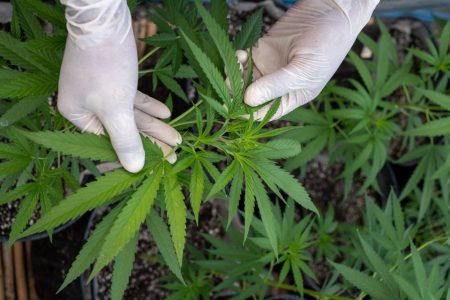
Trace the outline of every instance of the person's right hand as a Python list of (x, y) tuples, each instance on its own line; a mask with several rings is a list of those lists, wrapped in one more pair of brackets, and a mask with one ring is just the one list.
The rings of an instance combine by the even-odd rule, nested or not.
[[(252, 49), (252, 57), (254, 64), (254, 81), (247, 89), (245, 95), (245, 103), (251, 106), (259, 106), (281, 96), (281, 103), (279, 108), (272, 119), (277, 119), (314, 99), (322, 90), (341, 64), (355, 41), (359, 33), (368, 21), (379, 0), (301, 0), (290, 9), (286, 13)], [(265, 106), (256, 112), (254, 116), (257, 120), (263, 119), (270, 106)], [(238, 50), (237, 55), (239, 61), (245, 65), (248, 57), (246, 51)]]
[(148, 136), (160, 146), (169, 161), (173, 163), (177, 158), (170, 147), (181, 143), (181, 136), (177, 131), (160, 120), (170, 117), (170, 110), (162, 103), (137, 91), (138, 70), (136, 44), (131, 27), (131, 17), (125, 0), (61, 0), (66, 6), (66, 16), (69, 31), (59, 81), (58, 108), (62, 115), (83, 131), (100, 134), (107, 130), (112, 144), (123, 167), (130, 172), (138, 172), (144, 165), (145, 155), (139, 131)]

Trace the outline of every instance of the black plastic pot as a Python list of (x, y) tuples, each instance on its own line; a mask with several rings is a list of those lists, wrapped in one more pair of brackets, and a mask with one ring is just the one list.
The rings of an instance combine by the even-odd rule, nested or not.
[[(49, 237), (47, 232), (44, 232), (40, 233), (34, 234), (24, 238), (18, 240), (17, 242), (35, 241), (38, 240), (45, 239)], [(53, 234), (57, 234), (65, 230), (74, 224), (77, 220), (78, 219), (74, 219), (74, 220), (68, 222), (56, 228), (53, 232)], [(6, 242), (8, 241), (8, 237), (2, 236), (0, 236), (0, 243)]]
[(52, 241), (45, 239), (35, 240), (32, 244), (32, 268), (35, 279), (36, 290), (40, 299), (51, 300), (84, 300), (83, 291), (79, 281), (75, 281), (58, 294), (56, 294), (65, 277), (72, 263), (75, 259), (81, 248), (84, 243), (83, 235), (85, 231), (86, 225), (90, 217), (89, 213), (71, 224), (64, 230), (57, 233), (52, 236)]

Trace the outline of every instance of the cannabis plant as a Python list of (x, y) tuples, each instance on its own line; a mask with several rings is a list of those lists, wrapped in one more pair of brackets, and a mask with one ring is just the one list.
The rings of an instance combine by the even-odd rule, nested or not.
[[(278, 237), (276, 220), (267, 191), (271, 190), (280, 200), (288, 196), (298, 204), (314, 212), (318, 212), (303, 187), (295, 178), (277, 164), (277, 160), (294, 156), (300, 152), (300, 145), (295, 141), (276, 137), (294, 128), (268, 129), (264, 127), (274, 114), (279, 105), (279, 100), (274, 100), (266, 117), (260, 122), (255, 122), (252, 116), (254, 110), (246, 106), (243, 101), (244, 90), (252, 79), (252, 74), (242, 75), (235, 53), (236, 48), (250, 48), (261, 32), (261, 12), (252, 16), (232, 43), (227, 34), (227, 9), (224, 1), (213, 1), (209, 13), (198, 0), (193, 4), (186, 1), (164, 1), (164, 9), (157, 9), (154, 19), (162, 32), (147, 41), (164, 49), (154, 73), (154, 80), (162, 82), (178, 97), (189, 100), (174, 79), (178, 74), (187, 72), (194, 77), (193, 84), (198, 95), (190, 109), (169, 123), (177, 128), (186, 128), (183, 133), (183, 144), (178, 147), (179, 161), (174, 165), (169, 164), (158, 147), (143, 136), (143, 142), (146, 153), (146, 163), (142, 171), (134, 175), (120, 169), (107, 173), (85, 187), (79, 189), (45, 213), (37, 223), (17, 236), (25, 237), (38, 232), (49, 231), (96, 208), (108, 205), (114, 207), (95, 229), (77, 257), (61, 288), (65, 287), (92, 265), (90, 280), (105, 266), (114, 260), (112, 299), (120, 299), (126, 287), (134, 258), (139, 228), (146, 222), (167, 264), (182, 283), (184, 282), (181, 272), (186, 237), (187, 199), (197, 222), (201, 203), (216, 196), (227, 196), (229, 200), (229, 223), (238, 210), (239, 203), (243, 193), (245, 224), (244, 242), (247, 238), (257, 206), (261, 219), (261, 226), (266, 234), (269, 247), (275, 258), (283, 254)], [(15, 129), (18, 135), (51, 150), (48, 155), (70, 157), (91, 161), (116, 162), (117, 158), (107, 137), (77, 133), (66, 128), (50, 127), (23, 127)], [(36, 67), (40, 73), (31, 75), (41, 79), (51, 72), (47, 67)], [(17, 187), (6, 193), (5, 197), (12, 200), (22, 189)], [(25, 95), (21, 86), (17, 88), (16, 96), (31, 96), (36, 93), (34, 89)], [(57, 76), (58, 64), (54, 62), (55, 71), (52, 76)], [(162, 232), (170, 232), (171, 242), (167, 240), (167, 235)], [(161, 41), (173, 39), (167, 45)], [(49, 86), (47, 92), (54, 89), (54, 85)], [(40, 82), (34, 85), (43, 89)], [(167, 230), (164, 219), (170, 224)], [(229, 78), (229, 88), (224, 78)], [(225, 166), (220, 171), (218, 163)], [(185, 198), (184, 190), (189, 192)]]
[[(345, 187), (344, 198), (350, 192), (355, 174), (361, 175), (365, 180), (359, 191), (364, 194), (370, 186), (380, 192), (376, 178), (387, 161), (402, 164), (417, 163), (417, 167), (401, 193), (401, 199), (407, 198), (418, 185), (423, 187), (420, 203), (420, 218), (426, 212), (434, 193), (442, 193), (447, 203), (450, 193), (448, 184), (450, 152), (448, 146), (448, 116), (450, 99), (448, 95), (448, 71), (450, 27), (450, 22), (445, 26), (439, 39), (439, 49), (429, 42), (429, 53), (423, 50), (411, 49), (404, 59), (400, 61), (396, 45), (387, 28), (379, 21), (381, 34), (377, 42), (362, 32), (359, 39), (373, 54), (372, 59), (362, 59), (356, 52), (350, 52), (348, 59), (358, 72), (359, 80), (350, 78), (346, 84), (331, 82), (316, 101), (307, 108), (301, 108), (285, 118), (294, 124), (302, 124), (295, 136), (289, 133), (284, 135), (305, 144), (301, 155), (288, 159), (286, 166), (289, 170), (303, 168), (312, 159), (325, 150), (330, 154), (331, 163), (343, 162), (344, 166), (340, 177), (345, 179)], [(418, 57), (420, 66), (416, 75), (413, 66), (417, 65)]]
[[(88, 168), (96, 173), (96, 168), (92, 161), (71, 157), (64, 157), (26, 139), (21, 130), (35, 131), (40, 130), (72, 130), (73, 128), (56, 113), (52, 105), (53, 95), (56, 90), (59, 70), (65, 41), (65, 19), (60, 7), (52, 7), (36, 0), (13, 1), (13, 12), (10, 33), (0, 30), (0, 55), (1, 59), (0, 76), (0, 135), (1, 139), (0, 150), (0, 205), (21, 199), (19, 210), (14, 219), (9, 238), (11, 243), (17, 239), (38, 207), (41, 215), (45, 215), (67, 195), (74, 192), (79, 186), (79, 178), (80, 168)], [(48, 37), (41, 25), (41, 21), (51, 22), (55, 33)], [(46, 230), (51, 233), (53, 227)]]
[[(445, 261), (445, 255), (440, 256), (439, 251), (430, 250), (431, 246), (441, 243), (442, 247), (448, 249), (449, 243), (448, 236), (439, 236), (430, 238), (418, 247), (413, 244), (412, 237), (417, 237), (417, 226), (408, 226), (404, 213), (396, 196), (392, 193), (384, 210), (375, 205), (372, 199), (367, 199), (366, 223), (367, 227), (363, 230), (356, 232), (354, 241), (356, 250), (354, 258), (353, 265), (358, 266), (362, 264), (369, 273), (360, 271), (356, 268), (351, 268), (342, 264), (332, 263), (349, 283), (361, 290), (357, 299), (362, 299), (367, 295), (377, 299), (450, 299), (450, 293), (448, 267), (448, 261)], [(429, 257), (440, 257), (437, 259), (429, 259)]]

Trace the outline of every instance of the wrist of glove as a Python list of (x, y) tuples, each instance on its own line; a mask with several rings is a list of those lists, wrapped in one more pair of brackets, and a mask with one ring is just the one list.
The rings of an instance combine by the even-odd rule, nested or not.
[(173, 162), (177, 159), (171, 148), (181, 142), (181, 136), (177, 131), (160, 120), (170, 116), (170, 110), (162, 103), (137, 91), (138, 69), (136, 44), (131, 27), (131, 17), (125, 0), (62, 0), (67, 5), (66, 12), (69, 33), (60, 74), (58, 100), (58, 108), (62, 115), (83, 131), (100, 134), (106, 131), (121, 163), (125, 169), (131, 172), (138, 172), (144, 165), (145, 155), (139, 131), (150, 138), (162, 149), (168, 161)]
[[(281, 104), (273, 119), (277, 119), (317, 97), (336, 71), (351, 48), (361, 30), (369, 20), (372, 13), (379, 1), (375, 0), (362, 1), (358, 0), (302, 0), (290, 9), (286, 13), (252, 49), (252, 56), (254, 64), (254, 81), (247, 89), (245, 95), (245, 101), (248, 105), (258, 106), (281, 96)], [(265, 106), (255, 114), (255, 119), (262, 119), (270, 107)], [(237, 55), (239, 61), (245, 65), (248, 56), (240, 50)]]

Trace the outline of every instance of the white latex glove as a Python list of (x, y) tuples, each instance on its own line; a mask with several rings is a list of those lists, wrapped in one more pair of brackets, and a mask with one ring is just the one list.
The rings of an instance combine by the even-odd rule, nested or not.
[[(281, 104), (273, 119), (277, 119), (317, 97), (343, 61), (356, 39), (359, 33), (368, 21), (379, 0), (302, 0), (290, 9), (286, 13), (270, 30), (265, 36), (260, 39), (252, 50), (252, 56), (254, 63), (254, 74), (255, 82), (248, 87), (245, 94), (245, 102), (251, 106), (258, 106), (281, 96)], [(244, 51), (238, 49), (237, 56), (240, 62), (245, 65), (249, 55)], [(270, 107), (265, 106), (254, 115), (255, 119), (262, 119)]]
[(59, 85), (58, 108), (61, 114), (83, 131), (101, 134), (106, 130), (110, 136), (111, 142), (123, 167), (130, 172), (138, 172), (144, 165), (145, 155), (139, 132), (146, 134), (160, 146), (170, 162), (175, 162), (176, 156), (171, 151), (171, 147), (181, 142), (181, 136), (176, 130), (159, 120), (170, 116), (170, 110), (162, 103), (137, 91), (138, 70), (136, 44), (131, 27), (131, 16), (125, 0), (61, 0), (66, 6), (66, 16), (69, 34), (66, 45), (60, 76)]

